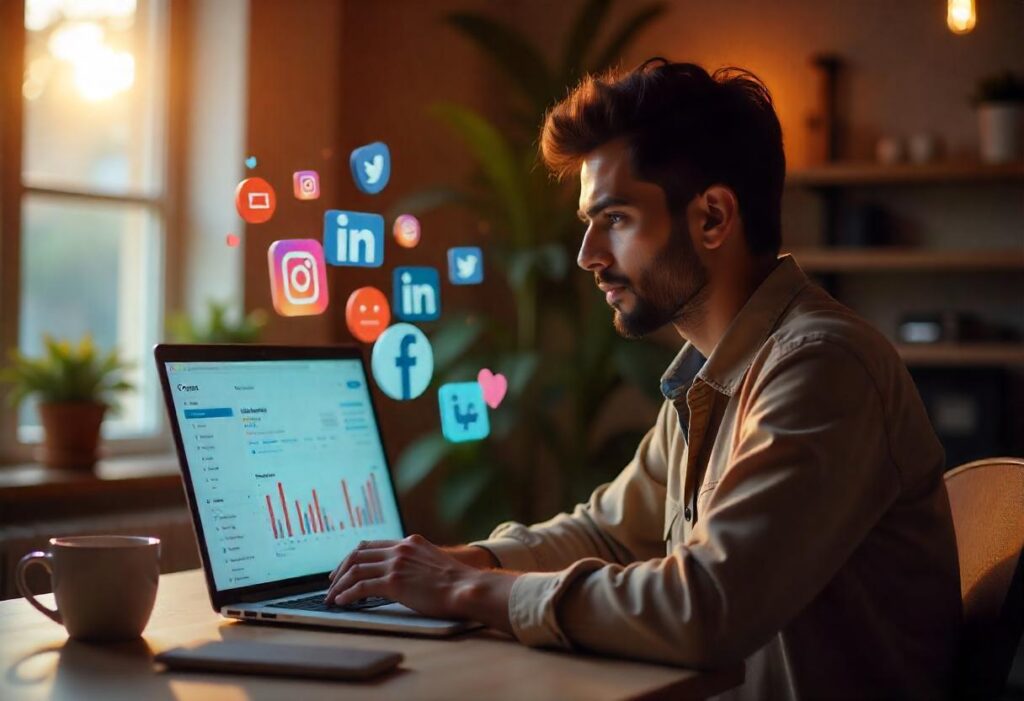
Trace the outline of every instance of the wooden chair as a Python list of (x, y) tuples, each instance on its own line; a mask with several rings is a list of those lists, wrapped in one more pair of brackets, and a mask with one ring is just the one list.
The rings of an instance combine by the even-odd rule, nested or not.
[(945, 479), (956, 535), (960, 566), (964, 621), (957, 672), (956, 698), (996, 698), (1002, 693), (1024, 626), (1024, 514), (1024, 459), (1007, 457), (981, 460), (963, 465), (947, 473)]

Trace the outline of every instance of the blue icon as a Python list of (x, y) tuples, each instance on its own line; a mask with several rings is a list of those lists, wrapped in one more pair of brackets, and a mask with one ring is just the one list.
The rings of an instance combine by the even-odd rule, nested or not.
[(352, 153), (350, 159), (350, 165), (354, 181), (359, 190), (368, 194), (377, 194), (385, 188), (389, 181), (391, 166), (389, 148), (382, 142), (375, 142), (356, 148)]
[(424, 392), (430, 383), (433, 373), (433, 354), (430, 342), (420, 329), (410, 324), (399, 323), (391, 326), (382, 333), (373, 346), (371, 357), (372, 373), (380, 389), (388, 396), (397, 400), (409, 400), (417, 397)]
[(452, 442), (463, 442), (483, 439), (489, 435), (489, 426), (488, 409), (484, 401), (482, 389), (478, 382), (461, 382), (442, 385), (438, 392), (442, 431), (445, 438)]
[(469, 285), (482, 283), (484, 278), (483, 269), (483, 255), (480, 247), (455, 247), (448, 250), (449, 279), (452, 284), (459, 285)]
[(400, 267), (393, 270), (393, 297), (392, 310), (396, 318), (405, 321), (424, 321), (435, 320), (440, 317), (441, 309), (439, 274), (435, 268), (425, 267)]
[(338, 210), (326, 210), (324, 217), (323, 244), (325, 259), (329, 264), (337, 266), (379, 267), (383, 264), (384, 250), (384, 218), (378, 214)]

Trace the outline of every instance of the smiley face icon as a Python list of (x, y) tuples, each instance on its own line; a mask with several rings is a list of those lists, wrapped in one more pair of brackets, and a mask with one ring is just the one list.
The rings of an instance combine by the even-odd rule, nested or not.
[(351, 334), (360, 341), (367, 343), (373, 343), (389, 325), (391, 317), (390, 307), (387, 297), (377, 288), (368, 286), (357, 289), (350, 295), (346, 305), (346, 323)]

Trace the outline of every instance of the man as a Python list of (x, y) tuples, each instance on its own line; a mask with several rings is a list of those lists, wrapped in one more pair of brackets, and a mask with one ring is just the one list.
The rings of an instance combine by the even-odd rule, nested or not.
[(748, 72), (725, 68), (711, 76), (699, 66), (653, 59), (627, 75), (587, 79), (547, 115), (542, 136), (542, 156), (557, 176), (580, 172), (580, 216), (586, 226), (578, 261), (605, 294), (619, 333), (635, 338), (671, 322), (687, 343), (662, 378), (665, 403), (633, 460), (614, 481), (596, 488), (588, 503), (539, 525), (502, 524), (486, 542), (440, 549), (416, 535), (400, 542), (367, 542), (336, 568), (328, 597), (341, 604), (368, 595), (387, 595), (427, 614), (472, 618), (509, 632), (525, 644), (576, 649), (700, 668), (722, 667), (745, 659), (746, 682), (728, 695), (745, 698), (948, 697), (961, 610), (956, 545), (942, 475), (944, 457), (911, 379), (893, 348), (882, 336), (808, 280), (790, 256), (779, 258), (784, 160), (781, 131), (767, 88)]

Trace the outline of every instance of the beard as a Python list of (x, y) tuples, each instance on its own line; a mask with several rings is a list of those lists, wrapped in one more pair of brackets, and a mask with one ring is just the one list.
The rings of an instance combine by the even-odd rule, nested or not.
[(631, 292), (635, 300), (632, 310), (624, 313), (618, 304), (614, 305), (614, 327), (621, 336), (628, 338), (639, 338), (655, 331), (668, 323), (686, 320), (699, 312), (706, 297), (707, 289), (707, 271), (697, 254), (687, 232), (673, 227), (672, 235), (663, 248), (653, 256), (651, 265), (641, 273), (636, 285), (626, 278), (599, 275), (597, 281), (623, 285)]

